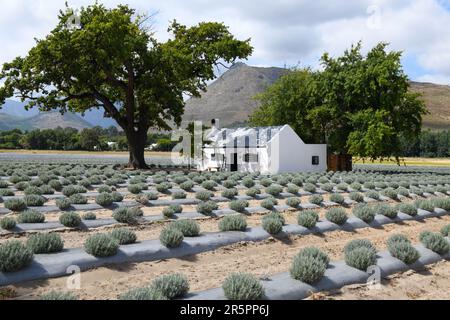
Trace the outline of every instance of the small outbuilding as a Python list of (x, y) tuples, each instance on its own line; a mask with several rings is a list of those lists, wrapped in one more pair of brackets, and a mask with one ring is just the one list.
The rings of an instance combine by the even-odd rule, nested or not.
[(323, 144), (305, 144), (302, 140), (289, 125), (273, 127), (262, 127), (220, 128), (219, 120), (215, 119), (212, 123), (212, 129), (206, 137), (208, 144), (203, 146), (203, 156), (197, 167), (202, 171), (225, 171), (258, 172), (265, 174), (274, 174), (288, 172), (310, 172), (327, 170), (327, 146)]

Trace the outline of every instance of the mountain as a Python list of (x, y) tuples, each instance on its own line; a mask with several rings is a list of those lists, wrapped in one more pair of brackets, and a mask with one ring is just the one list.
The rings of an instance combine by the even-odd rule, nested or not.
[(57, 127), (61, 127), (66, 128), (68, 127), (80, 130), (93, 127), (93, 125), (89, 123), (78, 115), (74, 113), (68, 113), (62, 114), (56, 111), (50, 112), (42, 112), (37, 115), (30, 118), (24, 120), (28, 128), (39, 129), (53, 129)]
[(258, 93), (263, 92), (266, 88), (272, 84), (281, 76), (287, 72), (287, 69), (273, 67), (269, 68), (252, 67), (242, 63), (237, 63), (211, 84), (209, 85), (206, 93), (203, 93), (201, 98), (191, 98), (186, 103), (185, 113), (183, 117), (183, 124), (196, 120), (200, 120), (208, 124), (214, 118), (220, 119), (222, 126), (231, 126), (246, 122), (248, 117), (258, 105), (257, 101), (251, 99)]
[(425, 102), (427, 108), (430, 113), (424, 117), (423, 123), (424, 127), (434, 130), (446, 130), (450, 129), (450, 86), (427, 83), (411, 82), (410, 91), (422, 94), (422, 98)]
[[(273, 83), (282, 75), (289, 71), (285, 69), (279, 68), (261, 68), (248, 66), (242, 63), (239, 63), (225, 73), (209, 86), (207, 92), (203, 94), (201, 98), (192, 98), (187, 101), (186, 105), (185, 114), (183, 118), (183, 124), (196, 120), (200, 120), (209, 125), (212, 118), (219, 118), (222, 126), (236, 126), (240, 124), (245, 125), (249, 115), (258, 107), (258, 103), (252, 98), (257, 94), (265, 90), (267, 86)], [(450, 129), (450, 87), (428, 83), (411, 82), (410, 92), (420, 92), (430, 113), (424, 117), (424, 128), (436, 130)]]

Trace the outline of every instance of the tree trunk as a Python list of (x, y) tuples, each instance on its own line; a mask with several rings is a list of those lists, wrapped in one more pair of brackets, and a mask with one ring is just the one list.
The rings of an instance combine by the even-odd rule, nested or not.
[(143, 134), (138, 132), (131, 133), (127, 133), (128, 142), (129, 148), (129, 160), (128, 167), (134, 169), (149, 169), (145, 161), (145, 149), (147, 142), (147, 134), (145, 131)]
[(352, 156), (347, 154), (341, 154), (337, 155), (330, 155), (328, 158), (328, 170), (331, 171), (352, 171)]

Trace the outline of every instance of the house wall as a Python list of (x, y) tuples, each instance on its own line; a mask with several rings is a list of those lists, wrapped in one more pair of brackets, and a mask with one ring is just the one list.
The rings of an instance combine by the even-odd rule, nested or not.
[[(269, 143), (268, 153), (270, 161), (269, 166), (269, 173), (297, 172), (301, 171), (306, 172), (323, 171), (327, 170), (327, 145), (317, 145), (305, 144), (290, 126), (285, 126)], [(319, 165), (312, 165), (312, 156), (319, 156)]]

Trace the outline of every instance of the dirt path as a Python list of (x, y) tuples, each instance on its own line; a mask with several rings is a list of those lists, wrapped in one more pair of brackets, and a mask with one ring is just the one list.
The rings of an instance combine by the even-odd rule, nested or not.
[[(220, 286), (227, 275), (233, 272), (248, 272), (260, 277), (287, 271), (290, 267), (293, 257), (298, 253), (299, 249), (310, 246), (316, 246), (326, 251), (332, 260), (342, 260), (342, 248), (349, 241), (355, 239), (370, 239), (379, 250), (385, 249), (385, 242), (391, 235), (399, 233), (406, 235), (414, 242), (418, 242), (417, 236), (424, 230), (437, 231), (443, 226), (450, 223), (450, 217), (428, 219), (426, 222), (410, 221), (399, 224), (387, 225), (380, 229), (361, 229), (354, 232), (333, 232), (322, 235), (299, 236), (283, 240), (270, 239), (261, 243), (243, 243), (221, 248), (217, 250), (183, 258), (158, 261), (99, 268), (82, 273), (82, 288), (75, 293), (82, 299), (116, 299), (118, 295), (132, 288), (142, 286), (148, 283), (157, 276), (173, 272), (179, 272), (188, 276), (192, 292)], [(18, 299), (35, 299), (45, 292), (56, 290), (65, 290), (67, 278), (59, 278), (32, 282), (11, 287), (16, 293)]]
[(343, 300), (450, 300), (450, 262), (443, 261), (436, 264), (428, 266), (425, 270), (417, 272), (411, 270), (404, 273), (394, 275), (383, 281), (379, 289), (371, 289), (364, 285), (357, 285), (345, 287), (332, 293), (318, 293), (311, 298), (316, 299)]

